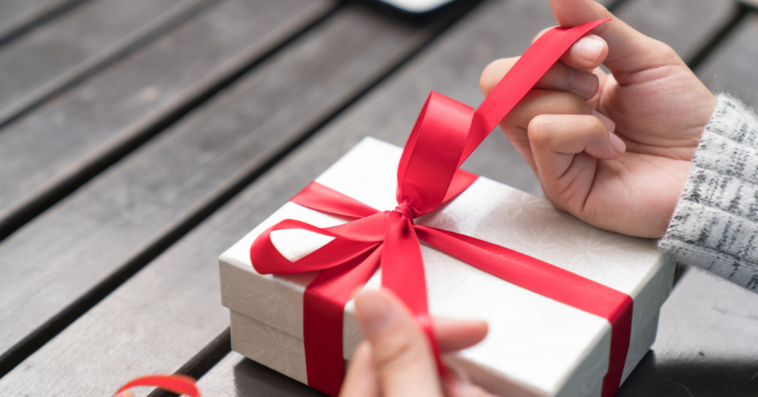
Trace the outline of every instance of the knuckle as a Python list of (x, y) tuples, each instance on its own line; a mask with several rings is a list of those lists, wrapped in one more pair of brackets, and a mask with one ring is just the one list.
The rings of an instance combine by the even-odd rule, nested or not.
[(480, 81), (479, 82), (481, 90), (486, 93), (490, 92), (497, 84), (500, 80), (510, 69), (516, 58), (505, 58), (501, 59), (498, 59), (488, 64), (484, 69), (480, 77)]
[(539, 148), (550, 143), (551, 135), (550, 131), (551, 117), (547, 115), (538, 115), (529, 122), (528, 133), (529, 141)]

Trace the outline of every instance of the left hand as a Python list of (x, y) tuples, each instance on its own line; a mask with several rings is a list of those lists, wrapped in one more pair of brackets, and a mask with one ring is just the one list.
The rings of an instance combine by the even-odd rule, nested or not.
[[(444, 384), (440, 380), (428, 340), (413, 322), (411, 315), (405, 307), (391, 292), (384, 290), (365, 290), (359, 294), (355, 301), (357, 318), (366, 339), (359, 346), (354, 354), (340, 393), (340, 397), (419, 396), (441, 397), (444, 395), (458, 397), (484, 397), (490, 394), (459, 376)], [(464, 321), (433, 318), (434, 330), (441, 348), (445, 352), (460, 350), (474, 345), (485, 338), (487, 331), (487, 324), (482, 321)]]

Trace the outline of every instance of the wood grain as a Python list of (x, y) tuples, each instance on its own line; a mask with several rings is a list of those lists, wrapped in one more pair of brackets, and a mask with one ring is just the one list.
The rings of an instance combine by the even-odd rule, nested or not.
[(0, 233), (12, 231), (160, 131), (168, 124), (186, 112), (235, 75), (264, 57), (292, 36), (321, 18), (333, 8), (334, 2), (327, 0), (264, 0), (260, 1), (230, 0), (221, 3), (149, 44), (122, 62), (110, 68), (8, 127), (0, 135)]
[(753, 109), (758, 109), (758, 73), (756, 73), (756, 61), (758, 57), (758, 15), (753, 13), (745, 19), (714, 53), (706, 59), (698, 70), (698, 75), (710, 90), (717, 92), (727, 92), (742, 100)]
[(173, 0), (102, 0), (89, 2), (0, 49), (0, 127), (83, 80), (115, 62), (189, 18), (216, 1), (212, 0), (193, 0), (189, 1)]
[[(434, 31), (395, 23), (358, 7), (347, 7), (253, 71), (249, 76), (177, 125), (100, 176), (0, 245), (0, 266), (5, 276), (0, 282), (0, 318), (3, 348), (29, 334), (105, 279), (133, 263), (135, 257), (192, 218), (246, 176), (252, 174), (316, 125), (346, 104), (432, 38)], [(61, 386), (77, 395), (108, 395), (124, 378), (152, 372), (173, 372), (228, 325), (228, 316), (219, 303), (216, 255), (240, 236), (250, 224), (244, 221), (241, 226), (218, 234), (219, 226), (212, 227), (213, 236), (168, 252), (0, 380), (0, 395), (22, 393), (48, 396)], [(38, 383), (28, 381), (45, 373), (46, 382)], [(188, 323), (181, 324), (182, 311), (189, 311)], [(52, 361), (63, 370), (50, 374)], [(77, 368), (88, 376), (72, 376)]]

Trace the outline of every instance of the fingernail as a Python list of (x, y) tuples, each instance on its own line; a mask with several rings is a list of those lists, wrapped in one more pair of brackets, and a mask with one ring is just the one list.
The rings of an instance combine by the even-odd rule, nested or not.
[(610, 136), (610, 141), (611, 145), (616, 152), (621, 153), (625, 151), (626, 147), (626, 146), (622, 139), (612, 132), (609, 132)]
[(578, 42), (574, 44), (573, 49), (576, 55), (581, 59), (589, 63), (593, 63), (600, 55), (604, 46), (604, 42), (596, 36), (588, 36), (579, 40)]
[(592, 98), (597, 92), (599, 84), (599, 79), (595, 74), (588, 72), (575, 69), (571, 69), (569, 76), (569, 85), (573, 91), (582, 96), (583, 98), (588, 99)]
[(356, 307), (360, 324), (367, 337), (379, 333), (389, 325), (393, 319), (393, 314), (390, 305), (378, 291), (368, 290), (360, 296), (356, 302)]
[(615, 130), (615, 124), (611, 119), (595, 110), (592, 111), (592, 112), (594, 116), (598, 118), (609, 131), (609, 132), (613, 133)]

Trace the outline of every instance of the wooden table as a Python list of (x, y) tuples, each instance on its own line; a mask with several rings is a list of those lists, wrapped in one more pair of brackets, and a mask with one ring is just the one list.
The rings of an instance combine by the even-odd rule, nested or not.
[[(124, 381), (143, 374), (179, 372), (196, 376), (206, 396), (316, 395), (314, 391), (231, 351), (229, 347), (228, 312), (220, 304), (217, 256), (292, 196), (367, 134), (402, 146), (430, 89), (475, 106), (483, 100), (477, 84), (482, 67), (496, 58), (521, 54), (538, 31), (555, 23), (546, 0), (495, 0), (473, 3), (423, 23), (404, 18), (368, 3), (337, 3), (330, 0), (2, 0), (0, 12), (0, 396), (109, 395)], [(758, 392), (758, 296), (691, 269), (681, 278), (662, 310), (657, 342), (619, 392), (620, 396), (756, 396)], [(621, 0), (604, 2), (632, 26), (673, 46), (712, 90), (729, 90), (758, 108), (758, 13), (731, 0)], [(494, 133), (464, 167), (534, 194), (541, 194), (536, 178), (501, 133)]]

